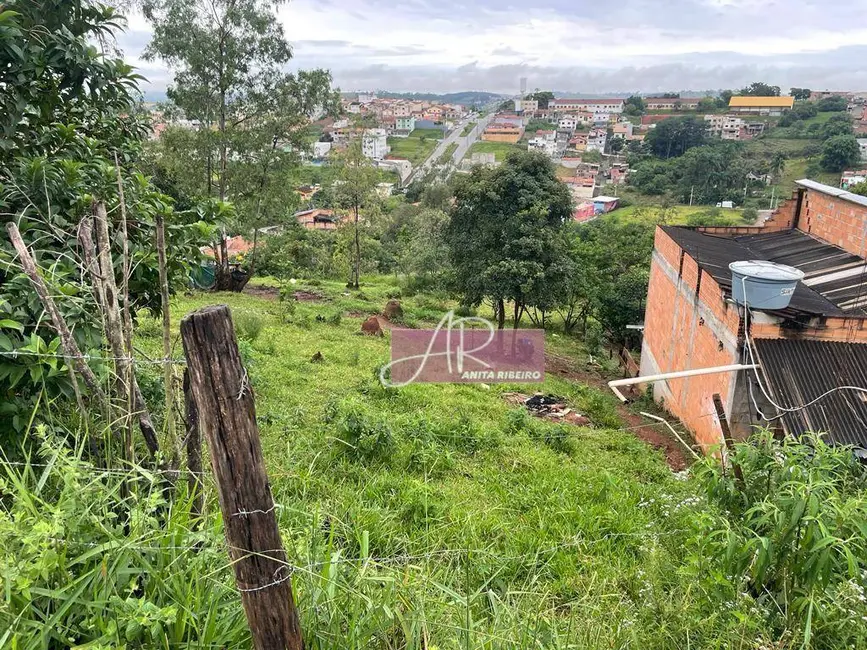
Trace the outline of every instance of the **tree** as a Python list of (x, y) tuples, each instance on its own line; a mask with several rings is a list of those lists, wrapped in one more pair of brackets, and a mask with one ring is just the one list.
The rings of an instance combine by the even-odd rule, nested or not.
[(853, 130), (851, 117), (846, 113), (832, 115), (821, 127), (821, 139), (826, 140), (837, 135), (853, 135)]
[(620, 152), (624, 148), (626, 139), (619, 137), (609, 139), (609, 146), (611, 154), (616, 154)]
[(554, 99), (554, 93), (550, 91), (537, 91), (526, 96), (527, 99), (537, 101), (540, 109), (548, 109), (550, 101)]
[(692, 116), (669, 118), (658, 123), (655, 128), (651, 130), (646, 139), (652, 153), (661, 158), (669, 158), (682, 155), (691, 148), (705, 143), (707, 131), (707, 124), (702, 117)]
[(712, 97), (704, 97), (699, 100), (697, 108), (697, 112), (702, 113), (708, 113), (716, 110), (717, 106), (717, 101)]
[(643, 98), (639, 95), (632, 95), (625, 100), (624, 105), (624, 112), (628, 115), (641, 115), (646, 109), (646, 104)]
[(790, 95), (797, 101), (799, 100), (804, 101), (809, 100), (811, 95), (811, 90), (808, 88), (798, 88), (794, 87), (790, 89)]
[(378, 179), (377, 171), (368, 158), (363, 155), (360, 140), (355, 140), (345, 151), (335, 157), (335, 164), (338, 170), (335, 191), (335, 201), (340, 207), (350, 210), (352, 219), (351, 224), (351, 257), (350, 261), (351, 273), (347, 287), (359, 289), (361, 266), (361, 240), (360, 225), (363, 211), (369, 224), (372, 219), (378, 202), (375, 190)]
[(786, 166), (786, 156), (783, 152), (777, 151), (773, 156), (771, 160), (769, 170), (774, 179), (779, 180)]
[(730, 90), (722, 90), (719, 94), (717, 105), (720, 108), (728, 108), (731, 98), (734, 94), (734, 92)]
[(863, 196), (867, 196), (867, 181), (862, 181), (862, 182), (849, 186), (848, 190), (849, 192)]
[(510, 155), (502, 166), (492, 170), (477, 168), (456, 183), (455, 200), (445, 232), (445, 239), (454, 273), (454, 287), (465, 305), (477, 305), (487, 298), (494, 304), (499, 328), (505, 327), (505, 301), (513, 301), (515, 328), (526, 308), (551, 309), (557, 285), (565, 280), (568, 265), (561, 233), (564, 224), (571, 219), (572, 202), (569, 190), (557, 179), (553, 165), (545, 155), (537, 152), (518, 152)]
[(860, 149), (857, 141), (855, 137), (851, 135), (837, 135), (826, 140), (823, 146), (820, 164), (824, 170), (834, 172), (839, 172), (860, 162)]
[(779, 86), (775, 86), (762, 82), (754, 82), (739, 92), (740, 95), (757, 96), (780, 96), (781, 90)]
[(277, 0), (144, 0), (141, 7), (154, 28), (153, 38), (145, 52), (146, 59), (163, 59), (175, 72), (174, 82), (167, 90), (168, 98), (190, 119), (202, 124), (197, 136), (203, 141), (196, 149), (205, 155), (189, 172), (203, 175), (204, 196), (239, 202), (239, 223), (224, 226), (214, 247), (218, 262), (215, 288), (241, 290), (250, 276), (231, 273), (226, 244), (228, 229), (255, 232), (265, 215), (270, 219), (288, 195), (273, 196), (269, 193), (286, 189), (286, 184), (273, 182), (296, 160), (290, 149), (301, 146), (302, 127), (313, 114), (335, 109), (339, 97), (330, 89), (330, 73), (320, 70), (294, 74), (284, 71), (293, 54), (273, 11)]
[(849, 103), (845, 97), (837, 96), (829, 96), (831, 97), (826, 97), (818, 101), (816, 105), (819, 112), (835, 112), (846, 111)]

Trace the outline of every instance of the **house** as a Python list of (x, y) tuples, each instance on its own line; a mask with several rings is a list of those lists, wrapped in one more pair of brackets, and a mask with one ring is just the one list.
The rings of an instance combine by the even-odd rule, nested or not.
[(574, 149), (579, 152), (586, 151), (589, 140), (589, 133), (575, 133), (568, 143), (569, 147)]
[(610, 212), (617, 208), (619, 201), (617, 197), (604, 196), (600, 195), (592, 199), (596, 213), (597, 214), (602, 214)]
[(538, 102), (537, 100), (521, 99), (516, 99), (514, 103), (514, 109), (516, 113), (521, 112), (535, 112), (539, 110)]
[(613, 163), (608, 171), (609, 180), (611, 184), (618, 185), (624, 184), (627, 179), (629, 170), (627, 163)]
[(624, 103), (624, 99), (554, 99), (549, 102), (549, 107), (556, 113), (581, 111), (593, 113), (618, 114), (623, 113)]
[(330, 151), (332, 147), (332, 142), (321, 142), (317, 141), (312, 144), (312, 157), (315, 159), (321, 159), (326, 157)]
[(854, 94), (846, 91), (811, 91), (809, 101), (816, 101), (831, 97), (842, 97), (848, 100), (852, 98)]
[(574, 131), (578, 126), (578, 122), (577, 118), (573, 115), (564, 115), (559, 119), (558, 124), (558, 129), (566, 131)]
[(582, 223), (594, 219), (597, 215), (595, 211), (595, 207), (592, 201), (583, 201), (576, 204), (576, 208), (573, 214), (573, 220), (577, 222)]
[[(726, 419), (735, 438), (743, 438), (756, 426), (769, 426), (779, 434), (797, 437), (809, 431), (826, 433), (829, 444), (855, 445), (862, 456), (867, 448), (867, 405), (861, 393), (832, 390), (845, 385), (866, 386), (864, 371), (867, 366), (867, 291), (864, 234), (867, 223), (867, 198), (809, 180), (800, 180), (791, 199), (783, 203), (762, 226), (688, 228), (662, 225), (656, 229), (643, 333), (641, 376), (741, 364), (757, 367), (653, 382), (652, 395), (692, 431), (705, 451), (721, 444), (721, 430), (712, 399), (716, 393), (722, 397)], [(748, 308), (733, 302), (730, 263), (747, 260), (769, 261), (795, 267), (806, 275), (796, 283), (788, 307), (763, 310), (760, 303)]]
[[(252, 243), (240, 235), (238, 236), (230, 237), (226, 239), (227, 254), (230, 260), (235, 260), (239, 255), (242, 256), (249, 252), (252, 248)], [(204, 247), (200, 250), (205, 256), (215, 258), (215, 253), (212, 247)]]
[(647, 110), (655, 111), (662, 110), (694, 110), (698, 108), (699, 98), (661, 97), (645, 97), (644, 100)]
[(540, 151), (551, 157), (555, 156), (557, 152), (557, 144), (556, 139), (550, 139), (546, 137), (538, 135), (528, 141), (528, 151)]
[(409, 115), (407, 116), (395, 117), (395, 131), (410, 133), (416, 128), (416, 121), (415, 117)]
[(857, 141), (859, 146), (861, 158), (861, 162), (867, 162), (867, 138), (858, 138)]
[(307, 229), (314, 230), (335, 230), (340, 222), (340, 217), (335, 215), (334, 211), (329, 209), (318, 209), (313, 209), (296, 212), (294, 216), (299, 225)]
[(624, 122), (620, 122), (614, 125), (612, 137), (615, 138), (620, 138), (627, 139), (633, 135), (633, 124), (628, 121)]
[(867, 170), (847, 170), (842, 173), (840, 189), (847, 190), (853, 186), (867, 181)]
[(310, 201), (321, 188), (321, 185), (317, 184), (313, 185), (303, 185), (299, 187), (295, 190), (302, 202)]
[(595, 150), (601, 153), (604, 152), (607, 140), (607, 129), (593, 129), (589, 132), (587, 141), (586, 150), (591, 151)]
[(590, 175), (588, 176), (576, 176), (563, 179), (563, 181), (568, 187), (573, 198), (578, 202), (584, 199), (591, 199), (595, 191), (596, 183), (596, 175)]
[(705, 115), (704, 119), (707, 124), (709, 133), (718, 137), (724, 140), (730, 140), (737, 141), (750, 139), (762, 133), (764, 129), (764, 123), (760, 122), (756, 123), (749, 123), (742, 118), (730, 115), (714, 115)]
[(364, 156), (371, 159), (378, 160), (383, 158), (390, 152), (390, 148), (387, 143), (387, 133), (385, 129), (379, 128), (374, 129), (366, 129), (362, 135), (362, 151)]
[(777, 116), (781, 115), (783, 111), (791, 109), (794, 103), (794, 98), (790, 96), (732, 96), (728, 105), (731, 112), (743, 114), (756, 114), (773, 116)]

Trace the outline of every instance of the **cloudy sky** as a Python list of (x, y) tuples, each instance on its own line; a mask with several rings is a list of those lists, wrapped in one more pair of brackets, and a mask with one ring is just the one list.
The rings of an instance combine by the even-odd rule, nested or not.
[[(760, 79), (784, 87), (867, 90), (867, 0), (523, 0), (295, 0), (279, 8), (278, 14), (295, 52), (294, 65), (300, 68), (324, 67), (332, 70), (336, 84), (344, 90), (376, 89), (442, 92), (481, 90), (513, 94), (518, 91), (520, 77), (528, 77), (528, 87), (586, 93), (717, 89), (741, 86)], [(148, 23), (134, 13), (129, 20), (129, 30), (118, 38), (118, 45), (149, 80), (148, 91), (162, 91), (171, 80), (171, 71), (139, 57), (150, 36)]]

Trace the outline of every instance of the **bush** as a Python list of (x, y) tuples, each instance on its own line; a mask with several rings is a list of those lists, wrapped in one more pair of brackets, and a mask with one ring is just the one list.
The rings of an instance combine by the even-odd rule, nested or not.
[(263, 318), (254, 312), (241, 311), (233, 313), (233, 321), (236, 333), (239, 339), (243, 339), (252, 343), (258, 338), (264, 326)]
[(818, 436), (809, 436), (801, 443), (788, 437), (778, 442), (769, 431), (763, 431), (745, 443), (737, 444), (730, 462), (739, 464), (745, 481), (741, 486), (731, 471), (724, 472), (716, 459), (705, 459), (698, 465), (695, 476), (722, 515), (711, 519), (703, 535), (711, 544), (710, 551), (720, 567), (718, 576), (727, 576), (735, 588), (747, 590), (759, 603), (764, 603), (769, 622), (780, 631), (798, 629), (803, 636), (803, 647), (837, 648), (866, 646), (867, 632), (863, 617), (867, 616), (867, 526), (867, 471), (848, 448), (831, 448)]

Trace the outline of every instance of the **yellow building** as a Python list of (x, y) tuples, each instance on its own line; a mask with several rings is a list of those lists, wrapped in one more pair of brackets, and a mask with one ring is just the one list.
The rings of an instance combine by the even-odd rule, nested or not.
[(523, 128), (520, 128), (512, 126), (499, 125), (495, 126), (490, 126), (481, 134), (481, 141), (500, 142), (515, 144), (519, 141), (523, 134)]
[(790, 96), (732, 96), (729, 105), (730, 112), (776, 116), (781, 115), (784, 110), (788, 110), (792, 108), (794, 103), (794, 98)]

